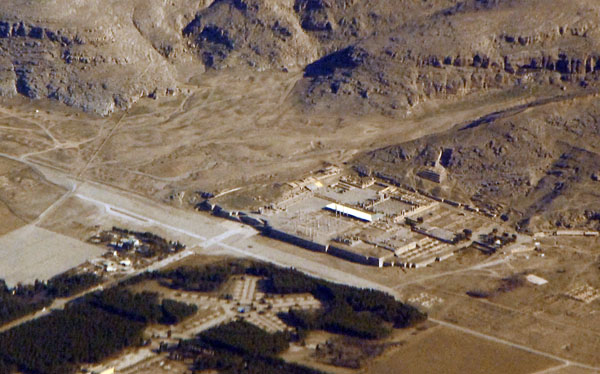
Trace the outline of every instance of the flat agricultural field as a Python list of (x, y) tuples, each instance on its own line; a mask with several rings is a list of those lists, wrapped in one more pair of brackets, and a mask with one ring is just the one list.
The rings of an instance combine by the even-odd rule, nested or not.
[(46, 280), (57, 274), (61, 273), (84, 262), (89, 259), (97, 257), (105, 251), (101, 248), (93, 246), (60, 234), (55, 233), (35, 226), (25, 226), (0, 237), (0, 273), (10, 287), (18, 283), (30, 283), (36, 280)]
[(523, 374), (535, 372), (559, 365), (557, 361), (518, 349), (499, 344), (441, 326), (436, 326), (412, 338), (407, 339), (406, 343), (398, 348), (390, 351), (365, 369), (364, 373), (387, 373), (391, 374), (408, 373), (481, 374)]

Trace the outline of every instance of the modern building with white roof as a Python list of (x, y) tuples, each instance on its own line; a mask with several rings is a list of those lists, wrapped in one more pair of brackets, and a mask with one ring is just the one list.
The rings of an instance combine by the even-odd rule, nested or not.
[(526, 276), (527, 281), (528, 281), (536, 285), (543, 285), (549, 282), (545, 279), (535, 275), (531, 274), (530, 274)]
[(345, 206), (340, 204), (335, 203), (331, 203), (327, 205), (326, 204), (325, 209), (333, 211), (337, 213), (353, 217), (354, 218), (368, 222), (372, 222), (377, 219), (378, 214), (373, 214)]

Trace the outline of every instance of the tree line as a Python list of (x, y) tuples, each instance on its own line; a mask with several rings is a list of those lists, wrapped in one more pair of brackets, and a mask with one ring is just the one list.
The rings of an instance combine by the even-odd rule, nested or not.
[(25, 373), (40, 374), (65, 374), (74, 373), (82, 363), (90, 363), (97, 362), (128, 347), (142, 344), (144, 328), (153, 323), (174, 324), (197, 311), (197, 306), (166, 299), (159, 302), (157, 294), (145, 292), (140, 294), (134, 294), (122, 287), (116, 287), (105, 291), (87, 295), (81, 299), (67, 305), (64, 310), (55, 311), (48, 315), (17, 326), (0, 335), (0, 374), (7, 374), (16, 369)]
[[(324, 305), (320, 310), (311, 312), (293, 310), (281, 316), (287, 323), (296, 327), (296, 333), (268, 334), (259, 328), (244, 322), (237, 322), (209, 330), (191, 341), (182, 342), (183, 346), (195, 351), (204, 349), (213, 352), (212, 356), (199, 354), (194, 366), (196, 370), (215, 369), (223, 373), (265, 374), (286, 372), (304, 374), (316, 374), (314, 370), (285, 362), (275, 356), (288, 347), (290, 339), (301, 339), (308, 330), (321, 329), (335, 333), (367, 339), (382, 338), (389, 334), (392, 328), (408, 327), (427, 318), (415, 308), (397, 301), (392, 296), (377, 290), (363, 289), (337, 284), (309, 276), (296, 270), (267, 264), (236, 260), (200, 267), (186, 267), (168, 271), (145, 273), (124, 282), (119, 286), (87, 295), (71, 303), (63, 310), (18, 326), (0, 335), (0, 374), (8, 373), (14, 368), (27, 373), (43, 374), (72, 373), (81, 363), (96, 362), (123, 349), (140, 343), (144, 327), (153, 323), (174, 324), (196, 312), (196, 307), (171, 300), (161, 300), (157, 294), (149, 292), (132, 293), (124, 287), (148, 279), (153, 279), (168, 287), (189, 291), (216, 291), (230, 276), (243, 274), (263, 277), (260, 287), (268, 294), (310, 293)], [(47, 295), (69, 295), (75, 293), (96, 281), (93, 277), (79, 276), (72, 278), (60, 278), (45, 284), (37, 283), (13, 292), (5, 286), (0, 288), (0, 298), (9, 294), (12, 301), (15, 296), (32, 300), (41, 292)]]
[(371, 289), (363, 289), (334, 283), (312, 277), (292, 269), (286, 269), (267, 264), (256, 264), (247, 269), (247, 273), (265, 277), (267, 280), (264, 285), (266, 291), (274, 294), (309, 293), (322, 302), (324, 306), (319, 312), (296, 312), (292, 310), (291, 315), (282, 317), (294, 326), (308, 330), (321, 329), (335, 333), (369, 339), (375, 339), (385, 337), (391, 332), (391, 328), (405, 328), (424, 320), (428, 317), (416, 308), (398, 301), (392, 296), (380, 291)]
[(4, 324), (32, 313), (50, 305), (55, 298), (59, 298), (70, 297), (98, 284), (101, 282), (101, 278), (93, 273), (85, 273), (75, 274), (65, 273), (57, 276), (46, 282), (36, 280), (33, 284), (25, 285), (20, 284), (10, 289), (6, 284), (5, 281), (0, 279), (0, 325)]
[(223, 374), (278, 374), (282, 373), (295, 374), (322, 374), (321, 372), (307, 367), (286, 362), (276, 356), (289, 348), (290, 334), (281, 332), (271, 334), (255, 326), (244, 321), (236, 321), (207, 330), (194, 339), (183, 341), (177, 346), (177, 351), (184, 355), (192, 354), (195, 358), (193, 366), (194, 373), (210, 370), (217, 370)]
[(426, 315), (410, 305), (399, 302), (392, 296), (378, 290), (358, 288), (334, 283), (309, 276), (294, 269), (280, 267), (269, 264), (237, 260), (199, 267), (186, 267), (164, 272), (157, 272), (143, 276), (145, 279), (151, 278), (168, 287), (188, 291), (215, 291), (232, 275), (253, 275), (265, 278), (261, 285), (264, 292), (274, 294), (310, 293), (323, 304), (323, 308), (315, 313), (298, 313), (288, 316), (282, 315), (283, 319), (293, 326), (310, 330), (321, 329), (335, 333), (362, 338), (375, 339), (384, 337), (390, 333), (392, 328), (402, 328), (410, 326), (426, 319)]

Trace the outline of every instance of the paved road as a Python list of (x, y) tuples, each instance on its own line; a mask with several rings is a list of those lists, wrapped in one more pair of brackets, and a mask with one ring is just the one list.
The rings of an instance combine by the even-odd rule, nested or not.
[(76, 299), (84, 296), (88, 294), (105, 288), (109, 288), (117, 284), (147, 271), (156, 271), (184, 258), (194, 254), (194, 252), (190, 250), (185, 250), (153, 264), (145, 268), (139, 269), (126, 275), (127, 276), (117, 279), (112, 279), (78, 294), (67, 298), (54, 299), (51, 305), (34, 313), (6, 324), (0, 327), (0, 332), (2, 332), (35, 319), (42, 317), (49, 314), (53, 311), (63, 309), (70, 302)]
[[(39, 164), (12, 156), (6, 158), (24, 162), (43, 173), (50, 172), (53, 180), (70, 187), (69, 195), (74, 194), (78, 197), (105, 207), (106, 211), (112, 214), (122, 214), (122, 218), (127, 217), (137, 220), (144, 220), (172, 232), (182, 233), (200, 241), (196, 244), (205, 248), (217, 246), (233, 253), (288, 267), (292, 266), (305, 273), (336, 282), (345, 283), (357, 286), (382, 290), (395, 296), (399, 296), (396, 290), (346, 272), (328, 267), (322, 264), (312, 261), (269, 247), (267, 251), (258, 251), (247, 248), (240, 248), (233, 244), (223, 242), (245, 230), (242, 225), (229, 223), (225, 226), (222, 219), (194, 214), (194, 220), (197, 224), (191, 225), (181, 217), (190, 218), (190, 213), (165, 206), (161, 207), (157, 204), (146, 199), (94, 182), (84, 181)], [(431, 318), (430, 320), (444, 326), (485, 339), (553, 359), (561, 362), (565, 365), (600, 371), (600, 368), (566, 359), (522, 345), (504, 340), (457, 325)], [(89, 186), (93, 185), (96, 192), (102, 192), (103, 199), (80, 190), (80, 183), (75, 190), (71, 189), (79, 182), (84, 182)], [(473, 266), (469, 270), (475, 270), (499, 264), (508, 260), (505, 258)], [(149, 211), (158, 209), (160, 213), (160, 218), (152, 214), (145, 214), (144, 209), (150, 205), (154, 205)], [(222, 229), (212, 235), (206, 235), (207, 228), (218, 225)], [(68, 300), (57, 300), (57, 308), (65, 305)], [(34, 314), (29, 319), (37, 318), (47, 311)], [(118, 195), (119, 206), (110, 201)], [(449, 274), (432, 275), (433, 278)], [(59, 205), (53, 204), (51, 208), (56, 209)], [(66, 200), (64, 195), (60, 201)], [(185, 224), (186, 228), (182, 228), (181, 224)], [(229, 227), (223, 230), (223, 226)], [(16, 324), (24, 322), (20, 320)]]
[(161, 221), (152, 218), (116, 205), (87, 196), (77, 192), (74, 196), (83, 200), (90, 202), (103, 208), (108, 214), (116, 216), (126, 220), (133, 220), (147, 224), (155, 225), (163, 228), (169, 231), (182, 233), (193, 238), (205, 241), (208, 239), (204, 236), (200, 235), (196, 232), (179, 228), (166, 223), (164, 221), (169, 219), (168, 214), (166, 214)]

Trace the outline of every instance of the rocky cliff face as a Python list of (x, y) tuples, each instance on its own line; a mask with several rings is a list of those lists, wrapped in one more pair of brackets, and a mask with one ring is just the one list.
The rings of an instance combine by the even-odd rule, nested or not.
[(49, 97), (87, 110), (105, 113), (127, 107), (139, 97), (175, 92), (186, 79), (207, 69), (305, 70), (306, 74), (293, 93), (308, 110), (351, 108), (360, 113), (373, 112), (405, 117), (419, 111), (423, 103), (460, 97), (473, 93), (529, 85), (540, 87), (551, 85), (567, 89), (580, 85), (595, 85), (600, 67), (600, 4), (592, 0), (557, 0), (550, 6), (543, 0), (442, 0), (389, 2), (385, 0), (188, 0), (172, 3), (156, 0), (111, 1), (50, 0), (43, 2), (28, 0), (18, 5), (0, 3), (0, 73), (4, 79), (0, 91), (4, 95), (21, 94), (30, 97)]
[(355, 108), (368, 108), (398, 114), (415, 112), (420, 104), (433, 99), (446, 99), (475, 92), (526, 85), (547, 86), (596, 85), (599, 67), (600, 44), (598, 4), (584, 1), (577, 2), (557, 1), (550, 8), (539, 1), (488, 1), (474, 0), (464, 2), (408, 21), (387, 33), (374, 33), (352, 45), (352, 51), (361, 50), (360, 61), (348, 67), (343, 60), (334, 58), (339, 51), (313, 64), (299, 93), (308, 105), (330, 107), (350, 101)]
[(140, 97), (158, 93), (163, 94), (176, 90), (175, 70), (150, 41), (136, 26), (134, 20), (135, 4), (120, 5), (116, 2), (109, 3), (96, 1), (86, 2), (48, 1), (43, 3), (27, 1), (19, 7), (6, 3), (0, 4), (0, 73), (4, 79), (0, 90), (3, 95), (19, 94), (31, 98), (50, 98), (87, 111), (105, 114), (128, 107)]
[(312, 41), (299, 24), (294, 14), (292, 3), (288, 1), (272, 2), (253, 0), (217, 0), (208, 7), (196, 14), (195, 18), (184, 28), (183, 33), (189, 40), (197, 51), (198, 57), (206, 67), (216, 69), (246, 65), (258, 69), (299, 68), (318, 57), (317, 51)]
[(357, 41), (372, 34), (385, 33), (398, 26), (407, 16), (423, 12), (422, 7), (411, 5), (409, 1), (402, 6), (410, 12), (406, 14), (389, 11), (393, 9), (388, 2), (376, 0), (359, 1), (355, 0), (290, 0), (273, 2), (264, 0), (216, 0), (211, 5), (197, 13), (193, 21), (184, 28), (183, 32), (197, 51), (198, 56), (205, 66), (216, 69), (247, 65), (259, 69), (301, 69), (324, 55), (340, 50)]
[[(323, 56), (341, 50), (369, 35), (388, 32), (410, 17), (431, 12), (431, 5), (402, 2), (403, 12), (392, 12), (389, 2), (378, 0), (287, 0), (283, 1), (251, 0), (186, 0), (171, 4), (161, 0), (104, 1), (58, 0), (37, 1), (25, 0), (16, 5), (11, 2), (0, 3), (0, 73), (4, 78), (0, 93), (5, 96), (19, 94), (32, 98), (51, 98), (85, 110), (105, 114), (128, 107), (140, 97), (172, 93), (191, 76), (201, 73), (206, 69), (245, 68), (260, 70), (299, 70)], [(453, 0), (436, 1), (436, 7), (449, 6)]]

